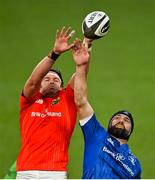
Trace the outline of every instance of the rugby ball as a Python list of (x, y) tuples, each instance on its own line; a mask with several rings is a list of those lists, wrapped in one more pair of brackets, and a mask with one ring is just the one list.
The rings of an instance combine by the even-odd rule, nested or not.
[(108, 30), (110, 26), (110, 20), (108, 16), (105, 12), (99, 11), (93, 11), (95, 12), (90, 12), (92, 13), (87, 14), (82, 23), (82, 32), (84, 35), (86, 37), (90, 39), (98, 39), (102, 37), (107, 34)]

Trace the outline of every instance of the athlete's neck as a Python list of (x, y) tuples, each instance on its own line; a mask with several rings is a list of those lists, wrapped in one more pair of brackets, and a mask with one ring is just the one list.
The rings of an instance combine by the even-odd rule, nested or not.
[(127, 144), (127, 140), (116, 138), (120, 143), (121, 144)]
[(118, 138), (114, 137), (116, 136), (110, 135), (119, 141), (121, 145), (122, 144), (127, 144), (127, 140)]

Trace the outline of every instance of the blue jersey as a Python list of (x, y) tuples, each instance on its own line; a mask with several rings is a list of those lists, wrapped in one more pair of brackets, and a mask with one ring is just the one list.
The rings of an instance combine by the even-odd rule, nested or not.
[(141, 172), (141, 168), (140, 164), (138, 160), (131, 152), (127, 144), (124, 144), (120, 145), (119, 141), (116, 139), (110, 136), (108, 132), (103, 128), (97, 120), (95, 114), (94, 114), (90, 120), (85, 124), (81, 126), (84, 136), (85, 145), (84, 152), (83, 173), (82, 179), (132, 179), (137, 178), (135, 179), (140, 179)]

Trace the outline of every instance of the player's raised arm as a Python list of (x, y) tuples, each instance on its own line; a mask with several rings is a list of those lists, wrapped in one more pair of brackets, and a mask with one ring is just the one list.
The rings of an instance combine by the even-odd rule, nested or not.
[(67, 28), (63, 27), (61, 30), (57, 30), (56, 35), (56, 37), (53, 49), (50, 52), (46, 57), (42, 59), (40, 63), (37, 65), (28, 79), (24, 87), (23, 91), (23, 95), (28, 98), (29, 97), (33, 95), (40, 87), (40, 84), (43, 78), (51, 68), (60, 54), (67, 51), (73, 47), (73, 43), (71, 44), (69, 44), (69, 39), (71, 38), (75, 31), (70, 28), (71, 27)]
[(88, 101), (87, 94), (87, 77), (88, 69), (90, 58), (90, 54), (88, 51), (88, 50), (81, 41), (81, 40), (78, 39), (74, 42), (75, 44), (73, 48), (73, 57), (76, 64), (76, 71), (74, 83), (74, 91), (75, 101), (77, 108), (80, 120), (81, 119), (83, 119), (93, 114), (93, 110), (91, 106)]
[[(87, 39), (89, 38), (84, 37), (83, 41), (83, 45), (88, 49), (89, 55), (92, 47), (92, 41), (94, 40), (90, 39)], [(71, 77), (68, 83), (69, 85), (70, 83), (71, 88), (74, 89), (74, 84), (75, 76), (75, 72)], [(87, 74), (88, 72), (89, 66), (87, 66)]]

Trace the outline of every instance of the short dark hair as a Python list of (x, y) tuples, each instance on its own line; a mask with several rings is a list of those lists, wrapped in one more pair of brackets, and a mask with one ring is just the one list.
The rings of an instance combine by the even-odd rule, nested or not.
[(61, 81), (61, 87), (65, 86), (64, 85), (64, 80), (63, 80), (61, 71), (57, 69), (50, 69), (49, 72), (54, 72), (55, 73), (60, 77)]

